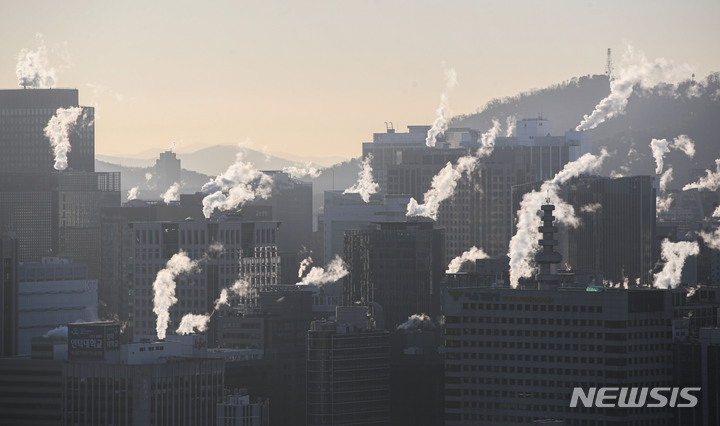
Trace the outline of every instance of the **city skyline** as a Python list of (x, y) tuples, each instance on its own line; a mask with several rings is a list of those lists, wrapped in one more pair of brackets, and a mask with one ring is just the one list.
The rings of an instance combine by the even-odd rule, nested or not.
[[(371, 139), (374, 132), (384, 131), (387, 120), (400, 130), (411, 124), (432, 124), (443, 93), (447, 95), (450, 115), (474, 113), (492, 99), (505, 97), (605, 71), (606, 50), (611, 47), (616, 68), (621, 67), (628, 45), (651, 61), (662, 56), (700, 79), (720, 69), (720, 56), (709, 54), (720, 31), (713, 23), (720, 14), (720, 5), (706, 0), (688, 3), (662, 2), (649, 11), (640, 4), (544, 2), (508, 6), (499, 2), (461, 2), (449, 5), (432, 2), (349, 3), (341, 5), (316, 1), (293, 4), (285, 2), (199, 5), (158, 2), (117, 6), (72, 1), (51, 14), (44, 12), (43, 2), (11, 2), (3, 3), (0, 34), (6, 42), (0, 46), (0, 87), (18, 88), (15, 67), (22, 49), (36, 50), (44, 43), (48, 53), (48, 66), (55, 69), (55, 87), (71, 87), (80, 89), (80, 104), (96, 107), (96, 154), (133, 156), (151, 148), (164, 151), (174, 143), (179, 152), (216, 144), (242, 144), (259, 151), (300, 156), (349, 158), (360, 156), (360, 143)], [(453, 89), (446, 81), (444, 72), (455, 70), (458, 83)]]

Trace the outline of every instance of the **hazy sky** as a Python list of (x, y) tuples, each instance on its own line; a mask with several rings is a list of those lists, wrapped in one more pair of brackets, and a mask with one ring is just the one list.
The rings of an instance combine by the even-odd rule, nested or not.
[(384, 131), (387, 120), (403, 131), (408, 124), (431, 124), (445, 87), (444, 68), (454, 68), (459, 84), (447, 93), (453, 114), (472, 113), (491, 99), (563, 82), (573, 77), (604, 73), (607, 48), (612, 48), (615, 62), (620, 62), (627, 42), (650, 59), (660, 57), (693, 66), (699, 78), (720, 70), (720, 0), (658, 1), (497, 0), (319, 1), (61, 1), (1, 0), (0, 5), (0, 88), (18, 88), (15, 67), (21, 48), (37, 49), (36, 33), (41, 33), (49, 52), (50, 65), (57, 71), (57, 87), (79, 88), (81, 104), (96, 106), (96, 153), (132, 156), (152, 148), (160, 152), (176, 141), (179, 152), (206, 145), (246, 143), (252, 148), (310, 156), (359, 156), (362, 142), (372, 140), (372, 133)]

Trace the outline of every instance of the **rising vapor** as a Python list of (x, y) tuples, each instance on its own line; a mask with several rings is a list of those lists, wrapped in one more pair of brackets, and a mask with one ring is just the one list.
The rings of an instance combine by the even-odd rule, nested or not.
[(432, 330), (436, 328), (435, 324), (429, 316), (423, 313), (419, 314), (415, 314), (411, 315), (405, 323), (401, 324), (396, 327), (397, 330), (407, 331), (418, 330)]
[(372, 163), (372, 154), (369, 153), (365, 159), (361, 162), (361, 171), (359, 172), (357, 182), (352, 186), (344, 191), (343, 194), (354, 193), (358, 193), (366, 204), (370, 199), (370, 195), (377, 193), (379, 186), (373, 179), (371, 161)]
[(252, 164), (242, 161), (243, 155), (241, 151), (236, 155), (236, 162), (230, 166), (225, 172), (207, 183), (202, 188), (202, 193), (208, 194), (202, 199), (204, 217), (209, 219), (215, 209), (230, 210), (242, 206), (245, 202), (250, 201), (258, 197), (265, 199), (271, 195), (273, 181), (271, 177), (255, 169)]
[(454, 88), (457, 84), (457, 75), (454, 69), (450, 68), (445, 70), (445, 75), (446, 89), (441, 95), (440, 105), (436, 111), (437, 116), (432, 126), (428, 131), (426, 139), (426, 145), (429, 147), (435, 147), (437, 137), (443, 135), (448, 128), (446, 114), (449, 108), (448, 99), (446, 92)]
[(481, 146), (474, 155), (467, 155), (459, 158), (457, 162), (454, 166), (449, 162), (432, 180), (431, 187), (423, 196), (423, 204), (419, 204), (414, 198), (410, 199), (407, 208), (406, 216), (421, 216), (430, 218), (436, 220), (441, 203), (447, 199), (453, 196), (457, 183), (464, 173), (469, 174), (473, 172), (477, 164), (479, 158), (486, 157), (492, 153), (495, 145), (495, 140), (500, 131), (500, 125), (499, 121), (494, 119), (492, 128), (481, 135)]
[(206, 331), (211, 315), (194, 314), (190, 313), (183, 316), (180, 325), (175, 332), (182, 335), (193, 334), (195, 329), (200, 332)]
[(699, 254), (699, 246), (696, 241), (691, 242), (687, 241), (672, 242), (666, 239), (662, 241), (661, 250), (661, 257), (666, 262), (661, 272), (654, 275), (654, 287), (664, 289), (677, 287), (681, 280), (682, 270), (687, 257)]
[(575, 161), (566, 164), (562, 170), (556, 174), (554, 178), (543, 183), (540, 190), (527, 193), (522, 198), (520, 209), (517, 213), (517, 229), (509, 244), (510, 270), (510, 282), (512, 287), (516, 289), (520, 278), (529, 277), (533, 274), (533, 263), (532, 255), (539, 247), (538, 242), (540, 235), (538, 230), (539, 222), (537, 213), (542, 205), (549, 201), (555, 205), (554, 215), (559, 223), (575, 227), (579, 225), (579, 221), (575, 215), (574, 208), (559, 197), (559, 186), (582, 174), (597, 171), (609, 154), (603, 149), (600, 155), (585, 154)]
[(672, 167), (669, 167), (661, 176), (659, 182), (659, 188), (662, 193), (665, 193), (669, 184), (673, 179), (673, 171)]
[(713, 218), (720, 218), (720, 206), (718, 206), (714, 211), (712, 215)]
[(618, 115), (624, 114), (626, 105), (636, 85), (646, 89), (661, 83), (676, 84), (692, 72), (687, 65), (677, 66), (663, 58), (659, 58), (649, 63), (642, 55), (635, 55), (632, 48), (628, 47), (627, 55), (634, 63), (614, 73), (615, 78), (610, 81), (610, 94), (599, 103), (590, 115), (585, 115), (581, 123), (576, 127), (576, 131), (581, 131), (593, 129), (608, 119)]
[(716, 159), (716, 171), (714, 172), (706, 169), (707, 175), (702, 177), (697, 181), (686, 185), (683, 187), (683, 191), (691, 189), (705, 190), (714, 191), (720, 188), (720, 159)]
[(175, 290), (176, 286), (175, 279), (178, 275), (196, 270), (198, 266), (196, 261), (191, 260), (185, 252), (181, 251), (172, 256), (168, 261), (165, 268), (159, 271), (153, 284), (154, 297), (153, 302), (154, 306), (153, 311), (157, 315), (156, 326), (156, 330), (158, 339), (164, 339), (166, 335), (166, 331), (170, 321), (169, 312), (170, 307), (176, 303)]
[(325, 268), (317, 267), (312, 267), (309, 272), (301, 281), (296, 284), (301, 285), (313, 285), (320, 286), (325, 284), (334, 282), (346, 276), (349, 272), (345, 267), (344, 263), (338, 255), (335, 255), (332, 261)]
[(179, 188), (180, 186), (178, 182), (174, 182), (167, 191), (164, 192), (161, 197), (166, 205), (174, 201), (179, 201)]
[[(702, 231), (698, 232), (698, 234), (704, 241), (707, 246), (712, 249), (720, 250), (720, 228), (716, 228), (714, 232), (710, 232)], [(720, 207), (717, 208), (720, 209)]]
[(580, 211), (584, 213), (594, 213), (601, 209), (602, 205), (599, 203), (590, 203), (580, 207)]
[(650, 145), (656, 164), (656, 174), (659, 175), (663, 172), (665, 155), (669, 152), (671, 148), (683, 151), (690, 158), (694, 157), (695, 151), (694, 143), (687, 135), (681, 135), (669, 142), (665, 139), (652, 139)]
[(139, 186), (135, 186), (128, 191), (127, 195), (127, 199), (128, 201), (133, 200), (137, 198), (139, 193)]
[(76, 122), (82, 113), (82, 107), (72, 107), (68, 108), (58, 108), (54, 116), (49, 121), (44, 130), (45, 136), (49, 139), (54, 152), (55, 160), (54, 166), (55, 170), (65, 170), (68, 165), (67, 155), (71, 150), (71, 146), (69, 138), (69, 133), (71, 128)]
[(283, 168), (283, 172), (287, 173), (291, 178), (296, 179), (300, 179), (306, 176), (308, 176), (313, 179), (318, 177), (321, 173), (321, 171), (315, 167), (312, 167), (312, 163), (308, 162), (303, 166), (295, 165), (297, 166), (290, 166)]
[(480, 259), (485, 259), (489, 257), (483, 250), (473, 246), (470, 250), (466, 251), (459, 256), (452, 259), (448, 266), (447, 270), (445, 272), (449, 274), (452, 273), (458, 273), (463, 263)]
[(55, 70), (48, 65), (47, 51), (41, 33), (35, 34), (39, 44), (38, 49), (33, 51), (26, 48), (22, 49), (18, 56), (18, 61), (16, 65), (16, 72), (19, 86), (26, 88), (32, 88), (36, 89), (47, 88), (52, 88), (55, 83)]
[(298, 273), (298, 278), (301, 278), (304, 272), (307, 268), (309, 266), (313, 263), (313, 261), (312, 257), (307, 257), (300, 262)]
[(512, 137), (516, 129), (517, 121), (517, 119), (515, 115), (511, 115), (506, 118), (506, 131), (505, 136), (508, 137)]

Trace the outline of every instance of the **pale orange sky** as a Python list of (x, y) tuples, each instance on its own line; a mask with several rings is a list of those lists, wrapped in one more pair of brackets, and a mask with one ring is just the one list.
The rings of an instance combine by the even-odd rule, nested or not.
[(79, 88), (81, 104), (96, 106), (96, 154), (131, 156), (152, 148), (167, 149), (174, 140), (179, 151), (204, 145), (248, 143), (252, 148), (299, 155), (357, 157), (361, 152), (361, 142), (372, 140), (372, 133), (384, 131), (387, 120), (403, 131), (408, 124), (431, 124), (445, 87), (444, 68), (456, 69), (459, 85), (447, 93), (453, 114), (472, 113), (491, 99), (559, 83), (573, 77), (604, 72), (607, 47), (612, 49), (617, 63), (628, 43), (651, 59), (661, 57), (692, 66), (699, 78), (720, 70), (720, 1), (711, 0), (636, 2), (624, 0), (582, 1), (567, 0), (349, 1), (62, 1), (2, 0), (0, 8), (0, 88), (18, 88), (15, 67), (21, 48), (37, 49), (36, 33), (41, 33), (49, 52), (49, 60), (57, 75), (57, 87)]

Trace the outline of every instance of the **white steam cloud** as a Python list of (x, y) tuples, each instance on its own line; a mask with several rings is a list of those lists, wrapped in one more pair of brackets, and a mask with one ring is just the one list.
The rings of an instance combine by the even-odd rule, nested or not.
[(128, 201), (133, 200), (137, 198), (139, 193), (139, 186), (135, 186), (128, 191), (127, 195), (127, 199)]
[(698, 232), (698, 234), (704, 241), (707, 246), (712, 249), (720, 250), (720, 228), (716, 228), (714, 232), (710, 232), (702, 231)]
[(473, 246), (470, 250), (466, 251), (459, 256), (452, 259), (447, 268), (446, 273), (457, 273), (460, 269), (463, 263), (480, 259), (485, 259), (489, 257), (483, 250)]
[(538, 242), (540, 235), (538, 229), (539, 223), (537, 213), (542, 205), (548, 201), (555, 205), (554, 215), (559, 223), (574, 227), (579, 225), (579, 221), (575, 215), (574, 208), (559, 197), (558, 192), (560, 185), (581, 174), (597, 171), (608, 156), (607, 151), (603, 149), (600, 155), (585, 154), (575, 161), (566, 164), (562, 170), (556, 174), (554, 178), (543, 183), (540, 190), (527, 193), (523, 196), (520, 208), (517, 213), (517, 229), (509, 244), (510, 270), (510, 283), (513, 288), (517, 287), (520, 278), (532, 276), (533, 270), (532, 255), (539, 247)]
[(687, 241), (671, 242), (667, 239), (662, 242), (661, 249), (661, 257), (666, 262), (661, 272), (654, 275), (654, 287), (659, 288), (675, 288), (680, 283), (683, 267), (687, 257), (699, 254), (699, 246), (696, 241), (691, 242)]
[(459, 158), (457, 162), (454, 166), (450, 162), (432, 179), (431, 188), (423, 195), (423, 204), (420, 204), (412, 197), (408, 203), (406, 216), (421, 216), (430, 218), (436, 220), (441, 203), (447, 199), (453, 196), (457, 183), (464, 173), (472, 173), (476, 167), (478, 159), (484, 157), (489, 156), (493, 151), (495, 144), (495, 140), (500, 131), (500, 124), (498, 120), (493, 120), (493, 127), (481, 136), (481, 146), (474, 155), (467, 155)]
[(164, 192), (161, 196), (164, 202), (164, 203), (168, 204), (174, 201), (179, 201), (179, 188), (180, 186), (178, 182), (174, 182), (167, 191)]
[(720, 206), (718, 206), (714, 211), (712, 215), (713, 218), (720, 218)]
[(43, 40), (42, 36), (39, 32), (36, 36), (39, 45), (37, 50), (22, 49), (18, 56), (18, 61), (16, 65), (16, 73), (18, 80), (18, 85), (25, 88), (52, 88), (55, 83), (55, 70), (48, 65), (47, 50)]
[(273, 181), (271, 177), (255, 169), (252, 164), (242, 161), (243, 153), (238, 151), (235, 163), (228, 167), (226, 171), (204, 185), (202, 190), (206, 195), (203, 199), (203, 213), (205, 218), (209, 218), (215, 209), (230, 210), (242, 205), (246, 202), (259, 197), (266, 199), (271, 195)]
[(665, 193), (669, 184), (673, 179), (673, 171), (672, 167), (669, 167), (661, 176), (659, 182), (659, 188), (662, 193)]
[(301, 278), (304, 272), (307, 268), (309, 266), (313, 263), (313, 261), (312, 257), (306, 257), (308, 258), (302, 260), (299, 266), (298, 274), (298, 278)]
[(517, 119), (515, 115), (511, 115), (506, 118), (506, 131), (505, 136), (508, 137), (512, 137), (516, 128), (517, 123)]
[(435, 324), (429, 316), (423, 313), (419, 314), (414, 314), (408, 317), (408, 320), (404, 323), (397, 326), (397, 330), (407, 331), (418, 330), (432, 330), (436, 328)]
[(683, 187), (683, 190), (693, 189), (714, 191), (720, 188), (720, 159), (716, 159), (716, 171), (714, 172), (706, 169), (707, 174), (705, 177), (701, 177), (698, 181), (688, 184)]
[(68, 327), (65, 325), (61, 326), (59, 326), (49, 331), (42, 336), (44, 337), (56, 337), (67, 338), (68, 336)]
[(600, 203), (589, 203), (591, 204), (587, 204), (580, 207), (580, 211), (584, 213), (593, 213), (597, 211), (603, 207)]
[(291, 178), (296, 179), (300, 179), (306, 176), (308, 176), (313, 179), (318, 177), (322, 173), (318, 168), (312, 167), (312, 163), (308, 162), (303, 166), (290, 166), (283, 168), (283, 172), (287, 173)]
[(453, 88), (457, 85), (457, 75), (454, 69), (450, 68), (445, 70), (445, 77), (446, 89), (441, 95), (440, 105), (436, 111), (437, 116), (432, 126), (428, 131), (426, 139), (426, 145), (429, 147), (435, 147), (437, 137), (443, 135), (448, 128), (446, 114), (449, 110), (448, 99), (446, 92)]
[(76, 122), (82, 113), (82, 107), (72, 107), (68, 108), (58, 108), (55, 115), (49, 121), (44, 130), (44, 134), (49, 140), (54, 151), (55, 159), (54, 169), (58, 170), (65, 170), (68, 165), (67, 155), (71, 150), (71, 146), (69, 138), (69, 133), (71, 128)]
[(585, 115), (581, 123), (576, 127), (576, 131), (581, 131), (593, 129), (608, 119), (624, 113), (629, 98), (632, 94), (635, 86), (639, 85), (644, 89), (650, 88), (660, 83), (676, 84), (692, 72), (687, 65), (677, 66), (663, 58), (659, 58), (651, 62), (647, 61), (643, 55), (636, 55), (631, 47), (629, 47), (626, 55), (633, 63), (622, 69), (617, 70), (614, 74), (615, 78), (610, 81), (610, 94), (598, 104), (590, 115)]
[(178, 301), (175, 295), (176, 284), (175, 279), (178, 275), (196, 270), (197, 268), (197, 262), (190, 259), (185, 252), (181, 251), (172, 256), (168, 261), (165, 268), (159, 271), (153, 284), (154, 297), (153, 302), (154, 306), (153, 311), (157, 315), (156, 326), (156, 330), (158, 339), (164, 339), (170, 321), (169, 312), (170, 307)]
[(665, 197), (659, 197), (661, 196), (656, 197), (656, 212), (659, 213), (663, 213), (669, 211), (670, 208), (674, 200), (672, 195), (669, 195)]
[(694, 157), (695, 151), (694, 143), (687, 135), (681, 135), (669, 142), (665, 139), (652, 139), (650, 145), (656, 164), (656, 174), (659, 175), (663, 172), (665, 154), (669, 152), (671, 148), (683, 151), (690, 158)]
[(194, 314), (190, 313), (183, 316), (180, 324), (176, 331), (176, 333), (184, 335), (194, 333), (194, 329), (197, 329), (197, 331), (202, 332), (206, 330), (210, 319), (211, 315)]
[(372, 160), (372, 154), (368, 154), (361, 164), (361, 170), (358, 175), (358, 180), (354, 185), (344, 191), (343, 194), (354, 193), (358, 193), (366, 204), (368, 203), (371, 195), (376, 193), (379, 187), (377, 183), (373, 181), (372, 168), (371, 164)]
[(349, 272), (345, 267), (344, 263), (338, 255), (335, 255), (332, 261), (325, 268), (317, 267), (313, 267), (305, 277), (301, 281), (296, 284), (301, 285), (308, 285), (313, 284), (317, 286), (320, 286), (324, 284), (334, 282), (346, 276)]
[(148, 172), (145, 173), (145, 178), (146, 184), (149, 183), (153, 176), (152, 173)]

